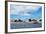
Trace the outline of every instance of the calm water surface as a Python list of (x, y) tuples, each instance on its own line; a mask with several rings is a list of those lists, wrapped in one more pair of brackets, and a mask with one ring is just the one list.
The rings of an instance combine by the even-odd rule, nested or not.
[(38, 28), (42, 27), (42, 24), (34, 24), (28, 23), (24, 23), (18, 24), (12, 23), (10, 24), (11, 26), (10, 25), (11, 29), (15, 29), (26, 28)]

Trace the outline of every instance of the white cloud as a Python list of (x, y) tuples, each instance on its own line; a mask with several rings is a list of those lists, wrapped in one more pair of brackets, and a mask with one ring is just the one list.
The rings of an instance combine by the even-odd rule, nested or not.
[[(22, 15), (27, 16), (31, 15), (26, 12), (33, 12), (34, 12), (34, 11), (39, 9), (39, 6), (15, 6), (15, 4), (13, 8), (13, 5), (11, 9), (11, 14), (14, 14), (24, 16)], [(31, 11), (29, 11), (29, 10), (30, 10)]]
[(26, 6), (25, 11), (27, 12), (31, 11), (29, 12), (33, 12), (39, 9), (41, 7), (39, 6)]

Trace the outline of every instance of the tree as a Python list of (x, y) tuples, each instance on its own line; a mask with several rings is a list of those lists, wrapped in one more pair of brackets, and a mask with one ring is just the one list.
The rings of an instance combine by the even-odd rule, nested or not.
[(38, 21), (34, 19), (33, 19), (32, 21)]
[(17, 22), (17, 20), (13, 21), (16, 22)]
[(29, 19), (29, 22), (31, 22), (31, 19)]
[(18, 21), (21, 22), (23, 21), (19, 19)]
[(41, 21), (42, 21), (42, 19), (38, 20)]

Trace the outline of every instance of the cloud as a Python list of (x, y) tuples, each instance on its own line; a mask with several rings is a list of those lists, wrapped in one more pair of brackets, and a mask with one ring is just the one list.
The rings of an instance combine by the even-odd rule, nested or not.
[(11, 9), (10, 7), (11, 11), (11, 15), (12, 14), (23, 16), (30, 16), (32, 12), (33, 12), (37, 11), (40, 7), (41, 6), (23, 6), (19, 5), (21, 6), (11, 5)]

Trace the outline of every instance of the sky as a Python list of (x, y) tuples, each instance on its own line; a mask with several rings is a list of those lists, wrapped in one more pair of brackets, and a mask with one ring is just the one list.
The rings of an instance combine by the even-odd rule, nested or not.
[(9, 18), (13, 19), (17, 19), (26, 20), (30, 18), (31, 19), (38, 19), (42, 18), (42, 7), (37, 5), (19, 5), (11, 4), (10, 7), (10, 15), (11, 17)]

